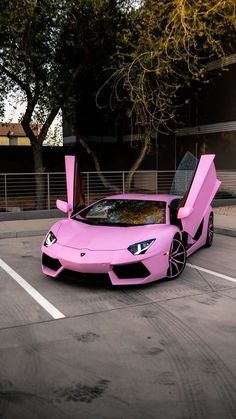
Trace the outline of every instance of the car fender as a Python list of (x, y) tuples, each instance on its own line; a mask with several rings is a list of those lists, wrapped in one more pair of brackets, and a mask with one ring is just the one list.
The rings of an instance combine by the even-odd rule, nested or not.
[(42, 248), (44, 245), (44, 243), (47, 236), (50, 231), (52, 231), (57, 238), (57, 235), (60, 229), (63, 224), (63, 223), (67, 222), (67, 219), (63, 219), (58, 221), (50, 227), (45, 236), (43, 241)]
[[(159, 253), (164, 253), (169, 252), (171, 244), (175, 235), (177, 234), (181, 237), (179, 238), (182, 239), (182, 233), (178, 227), (179, 226), (173, 225), (167, 225), (166, 228), (161, 231), (161, 235), (156, 234), (156, 240), (155, 245), (151, 246), (150, 251), (154, 254), (156, 250)], [(148, 251), (147, 254), (149, 253)]]
[(178, 226), (174, 225), (170, 225), (169, 228), (169, 234), (170, 240), (169, 244), (171, 245), (172, 242), (175, 236), (178, 234), (181, 240), (182, 240), (182, 232)]

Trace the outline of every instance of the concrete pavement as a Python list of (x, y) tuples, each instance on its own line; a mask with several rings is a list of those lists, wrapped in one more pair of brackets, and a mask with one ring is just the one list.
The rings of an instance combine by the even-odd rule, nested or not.
[[(216, 234), (213, 247), (195, 253), (189, 258), (189, 262), (180, 278), (174, 281), (160, 281), (144, 286), (114, 288), (102, 281), (75, 280), (66, 275), (59, 279), (48, 278), (42, 274), (39, 248), (42, 237), (32, 237), (0, 240), (0, 258), (45, 299), (64, 314), (65, 318), (55, 319), (30, 295), (9, 269), (0, 268), (0, 419), (9, 419), (191, 419), (234, 419), (236, 410), (236, 319), (235, 315), (236, 301), (236, 282), (235, 238)], [(208, 273), (198, 269), (207, 268)], [(226, 276), (231, 277), (234, 282), (228, 280)]]
[[(49, 218), (45, 219), (36, 219), (24, 220), (4, 221), (0, 221), (0, 239), (22, 237), (37, 236), (41, 236), (46, 234), (51, 225), (61, 218)], [(236, 237), (236, 215), (227, 215), (215, 214), (215, 233)]]

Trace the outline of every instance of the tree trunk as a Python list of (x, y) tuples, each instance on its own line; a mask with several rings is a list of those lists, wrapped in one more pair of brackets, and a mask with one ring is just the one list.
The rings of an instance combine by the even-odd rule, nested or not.
[(84, 139), (80, 136), (78, 136), (78, 139), (80, 143), (85, 149), (87, 153), (91, 156), (94, 162), (95, 168), (98, 176), (102, 183), (104, 187), (110, 190), (114, 193), (121, 193), (121, 190), (117, 187), (114, 185), (110, 184), (110, 182), (106, 179), (101, 171), (100, 165), (97, 157), (95, 153), (89, 146), (85, 139)]
[(135, 172), (139, 167), (143, 160), (148, 150), (149, 145), (150, 141), (150, 131), (148, 130), (144, 135), (144, 140), (142, 143), (141, 150), (136, 160), (130, 169), (126, 179), (125, 186), (125, 192), (127, 193), (130, 191), (131, 185)]
[(46, 209), (45, 190), (45, 175), (43, 174), (45, 169), (43, 165), (43, 160), (42, 145), (37, 142), (32, 143), (34, 162), (35, 181), (36, 191), (36, 209), (40, 210), (42, 209)]

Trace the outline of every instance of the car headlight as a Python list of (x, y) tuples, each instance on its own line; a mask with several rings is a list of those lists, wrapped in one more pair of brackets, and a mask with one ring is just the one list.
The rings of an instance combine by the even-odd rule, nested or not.
[(149, 248), (155, 240), (156, 239), (152, 239), (137, 243), (136, 243), (128, 247), (128, 249), (133, 255), (137, 255), (144, 254)]
[(50, 231), (47, 236), (44, 243), (45, 246), (48, 247), (55, 243), (57, 240), (57, 239), (53, 232), (51, 231)]

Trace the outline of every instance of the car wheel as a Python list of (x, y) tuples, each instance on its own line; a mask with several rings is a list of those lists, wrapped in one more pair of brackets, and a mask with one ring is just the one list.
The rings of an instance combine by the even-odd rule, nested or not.
[(167, 278), (170, 279), (174, 279), (178, 277), (181, 274), (185, 267), (186, 261), (186, 251), (184, 246), (180, 238), (174, 237), (174, 238), (171, 245), (169, 255), (169, 267), (167, 273)]
[(213, 242), (214, 230), (214, 225), (213, 214), (210, 214), (208, 222), (207, 235), (206, 240), (205, 247), (209, 247), (211, 246)]

